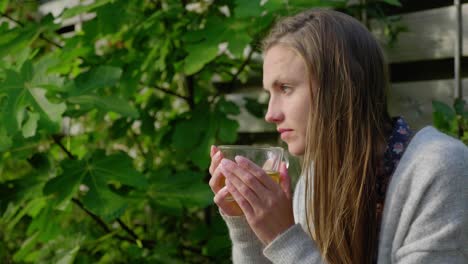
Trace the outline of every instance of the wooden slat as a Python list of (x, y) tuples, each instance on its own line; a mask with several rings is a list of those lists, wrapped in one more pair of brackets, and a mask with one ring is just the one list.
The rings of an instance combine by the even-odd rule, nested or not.
[[(454, 81), (455, 80), (449, 79), (447, 80), (424, 81), (393, 84), (390, 91), (389, 105), (390, 113), (393, 115), (402, 115), (408, 120), (412, 127), (418, 129), (424, 126), (432, 124), (432, 100), (436, 100), (444, 102), (452, 106), (453, 101)], [(465, 95), (464, 99), (468, 102), (468, 78), (463, 79), (464, 95)]]
[[(403, 62), (423, 60), (429, 60), (453, 57), (454, 53), (455, 33), (455, 7), (446, 7), (417, 12), (401, 15), (401, 23), (407, 27), (408, 32), (403, 32), (399, 34), (397, 43), (393, 48), (387, 47), (384, 44), (386, 53), (390, 62)], [(463, 4), (462, 9), (462, 15), (465, 20), (463, 23), (463, 55), (468, 57), (468, 4)], [(372, 31), (383, 44), (385, 41), (382, 25), (375, 20), (371, 20), (371, 25)]]

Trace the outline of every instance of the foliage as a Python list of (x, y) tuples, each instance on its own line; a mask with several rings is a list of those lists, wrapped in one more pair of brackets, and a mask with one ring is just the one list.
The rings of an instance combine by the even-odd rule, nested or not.
[[(100, 0), (66, 9), (55, 17), (50, 14), (40, 14), (38, 1), (16, 1), (0, 0), (0, 116), (0, 262), (5, 263), (74, 263), (229, 263), (230, 245), (225, 226), (212, 202), (213, 195), (207, 184), (210, 144), (236, 143), (238, 124), (233, 117), (239, 113), (238, 107), (225, 99), (224, 92), (231, 92), (240, 83), (259, 75), (260, 62), (254, 59), (259, 41), (276, 17), (293, 13), (312, 6), (331, 6), (344, 9), (346, 1), (276, 0), (262, 1), (240, 0), (201, 1), (193, 2), (168, 0), (134, 1)], [(60, 23), (77, 17), (86, 18), (73, 34), (60, 34)], [(263, 115), (257, 101), (249, 100), (247, 109), (255, 115)], [(220, 84), (227, 84), (228, 90), (219, 89)]]
[(468, 145), (468, 111), (466, 105), (466, 101), (460, 98), (455, 99), (452, 107), (442, 102), (433, 99), (432, 105), (433, 109), (433, 122), (435, 127), (448, 134), (458, 138)]

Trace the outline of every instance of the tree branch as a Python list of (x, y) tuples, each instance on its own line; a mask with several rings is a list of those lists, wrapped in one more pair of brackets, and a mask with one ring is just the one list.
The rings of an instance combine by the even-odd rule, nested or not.
[(86, 209), (82, 203), (82, 202), (75, 198), (72, 198), (72, 201), (81, 209), (87, 213), (106, 233), (110, 233), (111, 231), (109, 227), (107, 226), (105, 222), (96, 215), (87, 209)]
[[(76, 205), (93, 219), (106, 233), (112, 233), (112, 231), (102, 219), (98, 216), (93, 213), (87, 209), (86, 209), (82, 203), (82, 202), (75, 198), (72, 198), (72, 200)], [(118, 235), (116, 235), (114, 236), (120, 240), (122, 240), (137, 244), (136, 239), (133, 239), (126, 237)], [(120, 218), (119, 220), (118, 218), (119, 223), (121, 222)]]
[(129, 234), (134, 238), (132, 239), (138, 240), (139, 240), (139, 239), (135, 232), (128, 227), (120, 218), (117, 218), (117, 221), (122, 228)]
[[(140, 240), (135, 232), (128, 227), (120, 218), (115, 219), (119, 224), (126, 232), (132, 236), (132, 238), (125, 237), (117, 235), (115, 237), (121, 240), (128, 241), (132, 243), (138, 244), (138, 241), (142, 241), (141, 242), (143, 246), (150, 249), (154, 247), (157, 241), (147, 240)], [(84, 207), (83, 203), (76, 198), (72, 198), (72, 201), (81, 209), (87, 214), (107, 233), (111, 233), (112, 231), (102, 219), (98, 216)], [(55, 143), (60, 146), (60, 147), (67, 155), (72, 161), (77, 158), (67, 150), (60, 141), (62, 136), (58, 135), (54, 135), (53, 138)]]
[[(63, 46), (45, 37), (43, 33), (40, 33), (39, 36), (39, 38), (59, 48), (63, 48)], [(2, 17), (4, 17), (13, 22), (22, 27), (26, 27), (24, 26), (26, 25), (19, 21), (4, 13), (0, 13)]]
[(4, 17), (13, 22), (22, 27), (24, 27), (24, 24), (23, 23), (19, 21), (4, 13), (0, 13), (2, 17)]
[(190, 109), (193, 110), (195, 106), (195, 100), (194, 96), (195, 82), (193, 75), (186, 77), (186, 82), (188, 94), (188, 101)]
[(180, 98), (188, 102), (189, 100), (189, 98), (185, 96), (179, 94), (168, 89), (160, 87), (148, 85), (143, 83), (144, 82), (140, 82), (140, 85), (147, 86), (163, 92), (167, 94), (169, 94)]
[(47, 38), (42, 34), (44, 33), (40, 33), (39, 38), (43, 40), (44, 40), (50, 44), (51, 44), (61, 49), (63, 48), (63, 46)]
[(76, 156), (75, 156), (68, 150), (66, 148), (62, 143), (61, 140), (63, 137), (62, 135), (52, 135), (52, 137), (55, 143), (65, 152), (69, 159), (74, 160), (76, 160)]

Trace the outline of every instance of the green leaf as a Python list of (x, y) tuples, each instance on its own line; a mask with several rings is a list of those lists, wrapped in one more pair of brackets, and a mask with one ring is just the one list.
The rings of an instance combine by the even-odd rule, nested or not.
[(207, 119), (201, 119), (197, 120), (197, 119), (192, 118), (187, 120), (182, 120), (175, 124), (174, 132), (172, 136), (172, 142), (174, 147), (180, 149), (185, 150), (189, 150), (195, 147), (199, 142), (201, 138), (203, 131), (207, 124)]
[(37, 124), (40, 117), (41, 116), (37, 113), (29, 113), (29, 118), (24, 125), (22, 129), (22, 133), (24, 138), (32, 137), (36, 134)]
[(466, 103), (464, 99), (460, 98), (456, 98), (454, 102), (454, 106), (455, 112), (457, 115), (463, 115), (463, 113), (465, 110)]
[(237, 32), (234, 34), (232, 34), (232, 36), (229, 40), (229, 44), (228, 48), (229, 50), (234, 56), (238, 57), (242, 57), (243, 53), (244, 50), (247, 45), (252, 42), (252, 38), (244, 31), (245, 32)]
[(107, 181), (117, 181), (123, 184), (141, 189), (147, 188), (147, 182), (143, 175), (134, 169), (133, 162), (131, 158), (127, 155), (123, 153), (119, 153), (106, 156), (103, 151), (97, 151), (92, 157), (90, 161), (90, 171), (95, 177), (104, 179)]
[(36, 212), (36, 213), (46, 205), (46, 200), (42, 197), (37, 197), (27, 202), (26, 206), (23, 207), (18, 213), (14, 215), (14, 218), (9, 221), (6, 230), (7, 230), (11, 231), (25, 215), (30, 214)]
[(299, 11), (313, 7), (317, 7), (338, 8), (346, 8), (348, 1), (349, 0), (295, 0), (292, 2), (290, 2), (288, 6), (290, 10), (288, 11), (292, 11), (295, 12)]
[(35, 86), (45, 88), (48, 90), (52, 90), (57, 91), (61, 89), (64, 84), (64, 78), (58, 74), (51, 71), (54, 67), (69, 65), (73, 63), (68, 61), (67, 61), (59, 57), (61, 53), (57, 52), (57, 53), (48, 54), (42, 57), (34, 63), (34, 75), (31, 81), (32, 86)]
[(66, 10), (62, 13), (61, 18), (64, 19), (70, 18), (75, 16), (81, 14), (92, 11), (98, 7), (99, 7), (113, 1), (114, 0), (97, 0), (93, 3), (88, 5), (78, 5), (72, 8)]
[(432, 104), (434, 113), (435, 112), (437, 112), (441, 114), (445, 120), (449, 121), (455, 118), (455, 114), (456, 115), (453, 109), (448, 105), (444, 103), (439, 101), (433, 100)]
[(33, 26), (22, 28), (15, 28), (4, 33), (2, 33), (2, 37), (0, 39), (0, 59), (8, 55), (16, 54), (20, 52), (27, 47), (38, 37), (41, 32), (38, 28)]
[(204, 43), (199, 45), (188, 45), (187, 50), (189, 53), (185, 60), (184, 72), (188, 75), (192, 75), (202, 69), (205, 65), (213, 60), (217, 56), (218, 50), (218, 45), (206, 46)]
[[(6, 73), (7, 74), (6, 79), (3, 83), (3, 91), (7, 96), (7, 101), (3, 108), (1, 115), (4, 117), (2, 119), (9, 134), (15, 134), (18, 130), (22, 130), (25, 116), (26, 110), (30, 108), (35, 112), (40, 114), (40, 119), (47, 123), (48, 122), (59, 124), (62, 116), (66, 109), (65, 103), (56, 104), (49, 102), (45, 95), (46, 93), (45, 89), (35, 88), (22, 77), (28, 77), (30, 73), (30, 68), (26, 62), (21, 72), (24, 74), (20, 75), (13, 71), (7, 70)], [(37, 118), (33, 116), (33, 120), (28, 125), (27, 132), (32, 133), (31, 129), (34, 128), (34, 124), (37, 123)]]
[(240, 19), (244, 19), (250, 17), (256, 17), (260, 16), (262, 11), (263, 11), (260, 5), (260, 1), (258, 0), (236, 0), (236, 7), (234, 8), (234, 12), (233, 12), (236, 18)]
[(282, 0), (268, 0), (264, 5), (263, 7), (271, 13), (275, 13), (282, 10), (283, 9), (285, 9), (286, 5), (286, 1)]
[(13, 259), (16, 262), (20, 262), (24, 260), (28, 255), (30, 252), (34, 250), (34, 248), (38, 241), (38, 236), (39, 232), (37, 232), (31, 236), (28, 237), (22, 244), (20, 249), (14, 254)]
[(88, 94), (94, 90), (115, 85), (120, 78), (123, 71), (119, 68), (110, 66), (99, 66), (96, 68), (94, 68), (76, 77), (75, 82), (75, 89), (69, 92), (73, 96)]
[(214, 114), (210, 113), (207, 119), (209, 120), (208, 124), (204, 128), (206, 129), (202, 133), (202, 138), (200, 142), (196, 146), (190, 154), (190, 158), (195, 165), (202, 170), (207, 169), (210, 163), (211, 158), (208, 154), (210, 150), (211, 145), (215, 144), (215, 140), (217, 125), (214, 119)]
[(57, 237), (61, 233), (62, 229), (60, 223), (61, 223), (62, 215), (58, 214), (51, 206), (45, 206), (45, 208), (40, 211), (39, 215), (33, 218), (33, 220), (29, 226), (27, 232), (28, 235), (33, 233), (39, 230), (38, 239), (42, 242), (46, 242), (52, 240)]
[(122, 153), (114, 154), (107, 157), (103, 151), (96, 151), (82, 170), (85, 170), (86, 175), (83, 183), (88, 186), (89, 190), (83, 200), (84, 205), (91, 211), (109, 221), (122, 215), (128, 205), (125, 198), (116, 194), (109, 189), (108, 184), (113, 183), (118, 183), (137, 188), (142, 189), (147, 187), (147, 182), (143, 175), (136, 171), (132, 164), (132, 160), (126, 155)]
[(83, 168), (86, 168), (86, 164), (84, 161), (72, 160), (64, 160), (61, 164), (62, 170), (63, 170), (62, 174), (48, 181), (44, 187), (43, 192), (46, 195), (53, 195), (59, 207), (65, 202), (68, 202), (75, 194), (78, 190), (79, 185), (83, 179), (87, 171)]
[(73, 264), (76, 257), (79, 251), (80, 247), (81, 246), (75, 246), (74, 248), (63, 253), (63, 254), (60, 259), (57, 260), (56, 264)]
[(379, 0), (382, 2), (386, 3), (390, 5), (401, 7), (402, 6), (399, 0)]
[(156, 201), (168, 205), (176, 206), (180, 203), (186, 206), (194, 206), (203, 207), (212, 204), (213, 195), (208, 185), (202, 181), (204, 175), (202, 173), (191, 171), (182, 171), (175, 174), (167, 173), (156, 173), (152, 176), (154, 179), (153, 181), (156, 194)]
[(109, 190), (106, 182), (92, 173), (85, 178), (84, 182), (90, 189), (89, 191), (83, 199), (83, 203), (89, 210), (97, 215), (101, 216), (105, 221), (110, 221), (121, 216), (124, 212), (128, 205), (127, 201), (125, 199)]
[(11, 137), (9, 137), (5, 128), (4, 127), (0, 127), (0, 152), (3, 152), (7, 150), (11, 147), (13, 143)]
[(239, 125), (237, 121), (230, 119), (226, 117), (224, 117), (219, 120), (219, 126), (218, 137), (219, 137), (221, 141), (228, 143), (232, 143), (236, 141), (237, 137), (237, 131), (239, 127)]
[(220, 254), (220, 252), (224, 251), (227, 249), (231, 248), (231, 243), (229, 237), (225, 234), (226, 235), (215, 236), (211, 238), (203, 249), (203, 253), (209, 256), (216, 256)]
[(66, 109), (66, 105), (63, 103), (58, 104), (54, 104), (49, 102), (45, 95), (46, 93), (47, 92), (43, 89), (37, 88), (33, 88), (29, 90), (31, 96), (34, 100), (32, 101), (34, 106), (38, 107), (38, 110), (50, 120), (54, 122), (58, 123), (61, 119), (62, 114), (64, 113)]
[(457, 126), (458, 123), (456, 117), (455, 111), (451, 107), (444, 103), (439, 101), (434, 100), (432, 101), (433, 109), (433, 121), (434, 125), (442, 131), (451, 135), (456, 136)]
[(249, 113), (250, 113), (256, 117), (258, 118), (262, 118), (265, 116), (266, 112), (266, 104), (261, 104), (263, 103), (258, 102), (258, 100), (246, 97), (247, 98), (244, 98), (245, 102), (245, 107)]
[(128, 117), (137, 118), (139, 117), (139, 113), (133, 106), (129, 105), (128, 101), (127, 101), (115, 96), (101, 97), (97, 95), (80, 95), (82, 96), (69, 97), (67, 100), (69, 103), (82, 105), (86, 107), (86, 108), (90, 108), (94, 107), (106, 112), (112, 111)]
[(24, 81), (19, 73), (6, 68), (5, 72), (6, 76), (4, 81), (2, 84), (2, 90), (0, 90), (0, 92), (4, 94), (8, 94), (8, 90), (18, 89), (23, 88), (24, 84)]
[(218, 51), (218, 46), (221, 42), (226, 41), (225, 35), (227, 34), (225, 22), (216, 16), (211, 16), (207, 18), (205, 29), (189, 32), (183, 37), (188, 43), (185, 49), (188, 54), (184, 61), (184, 71), (187, 75), (191, 75), (199, 71), (208, 63), (216, 58)]
[(53, 195), (60, 204), (72, 198), (77, 191), (79, 185), (82, 183), (88, 186), (89, 190), (83, 200), (83, 204), (94, 213), (102, 217), (106, 220), (111, 220), (120, 216), (128, 205), (125, 198), (111, 191), (108, 185), (114, 183), (122, 184), (136, 188), (143, 189), (147, 187), (147, 182), (143, 175), (136, 171), (133, 167), (132, 161), (127, 155), (120, 153), (107, 156), (103, 151), (97, 151), (88, 159), (84, 161), (68, 160), (62, 162), (63, 174), (52, 179), (46, 184), (43, 191), (45, 195)]
[(228, 101), (223, 98), (219, 101), (218, 106), (219, 111), (220, 111), (228, 115), (237, 115), (240, 113), (240, 109), (239, 108), (234, 102), (230, 101)]
[(27, 60), (29, 61), (25, 61), (21, 69), (21, 74), (22, 80), (26, 81), (27, 82), (32, 80), (33, 76), (33, 66), (31, 62), (31, 61)]
[(9, 0), (0, 0), (0, 12), (3, 13), (4, 13), (8, 5)]

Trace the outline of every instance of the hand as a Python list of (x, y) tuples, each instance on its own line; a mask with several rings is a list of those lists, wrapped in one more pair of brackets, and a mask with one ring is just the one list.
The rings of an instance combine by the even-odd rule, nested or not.
[(262, 169), (246, 158), (238, 156), (235, 162), (223, 158), (220, 166), (222, 174), (226, 176), (226, 187), (240, 207), (244, 213), (250, 226), (260, 240), (266, 245), (273, 241), (276, 237), (284, 232), (294, 224), (290, 186), (290, 179), (288, 175), (286, 166), (283, 162), (280, 167), (280, 184), (275, 183)]
[(231, 195), (228, 191), (225, 185), (225, 178), (221, 173), (219, 164), (223, 158), (222, 153), (213, 145), (210, 152), (211, 162), (209, 170), (211, 177), (209, 184), (214, 194), (214, 201), (221, 210), (223, 214), (230, 216), (238, 216), (243, 215), (243, 212), (235, 201), (227, 201), (226, 199), (227, 197), (231, 198)]

